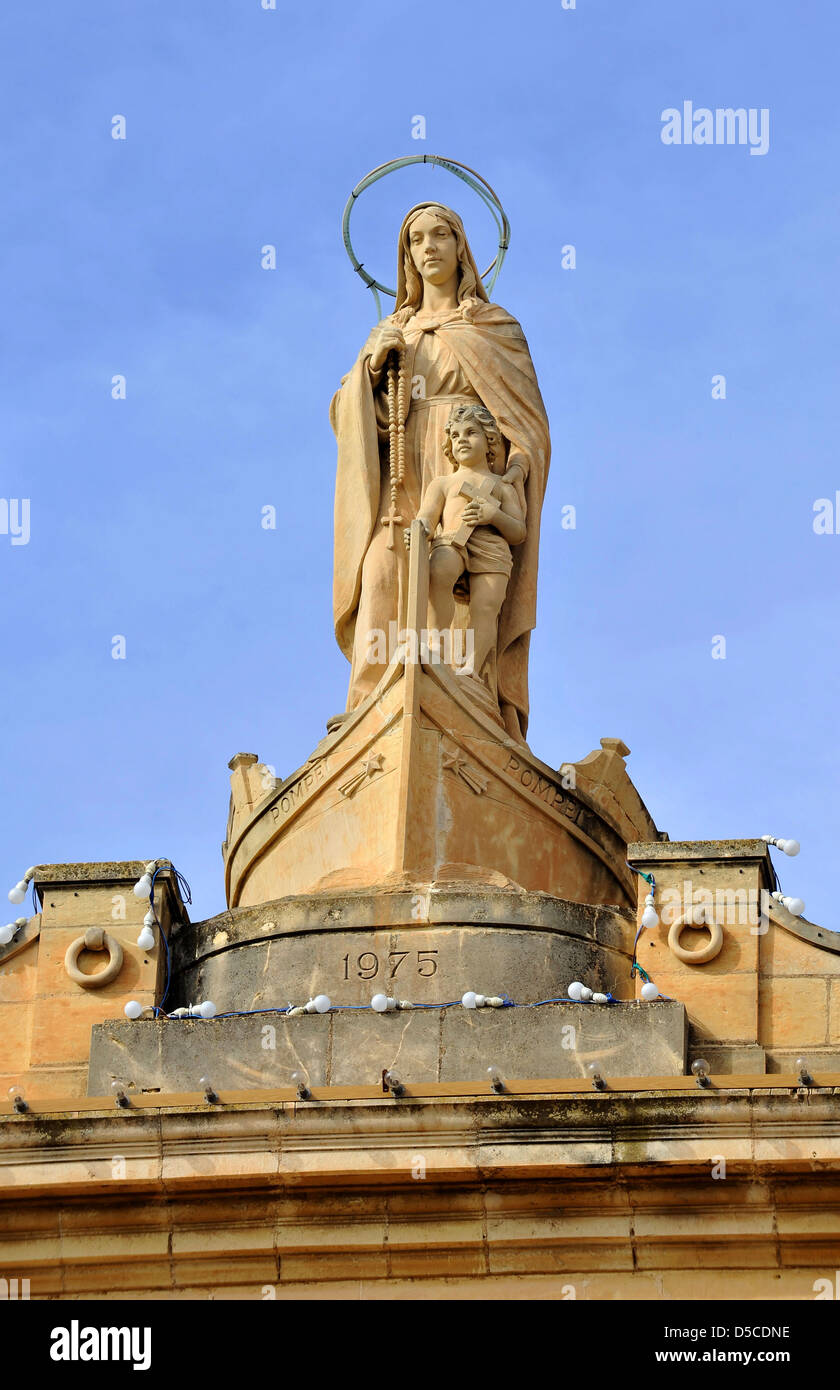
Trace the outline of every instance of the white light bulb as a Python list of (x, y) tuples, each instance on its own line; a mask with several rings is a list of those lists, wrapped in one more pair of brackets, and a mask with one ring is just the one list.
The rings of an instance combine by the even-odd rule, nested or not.
[(25, 898), (28, 886), (26, 880), (22, 880), (17, 883), (13, 889), (8, 892), (8, 899), (11, 903), (18, 904), (22, 903)]
[(471, 991), (467, 991), (462, 997), (461, 1002), (463, 1007), (467, 1009), (473, 1009), (477, 1007), (477, 996), (475, 992)]
[(6, 945), (12, 941), (16, 928), (13, 924), (8, 924), (0, 928), (0, 945)]
[(782, 901), (790, 914), (799, 917), (804, 913), (805, 907), (804, 901), (800, 898), (794, 897), (785, 897)]
[(143, 950), (149, 950), (154, 946), (155, 942), (154, 934), (148, 925), (144, 925), (137, 939), (137, 945)]
[(318, 995), (308, 1001), (303, 1007), (305, 1012), (310, 1014), (315, 1013), (326, 1013), (331, 1007), (331, 1001), (328, 995)]
[(647, 906), (644, 911), (641, 920), (641, 926), (646, 929), (651, 928), (655, 928), (659, 923), (659, 918), (654, 906)]
[(12, 1104), (16, 1112), (20, 1113), (24, 1113), (28, 1111), (29, 1107), (25, 1099), (22, 1089), (16, 1085), (12, 1085), (9, 1089), (8, 1093)]
[(800, 851), (800, 843), (794, 839), (778, 840), (778, 846), (788, 857), (795, 857)]
[(660, 993), (657, 986), (651, 981), (643, 983), (640, 993), (643, 1000), (650, 1002), (660, 997)]
[(143, 1007), (137, 1000), (129, 1000), (124, 1007), (124, 1012), (126, 1017), (131, 1020), (137, 1019), (142, 1015)]
[(590, 987), (581, 984), (579, 999), (580, 998), (581, 1002), (589, 1002), (592, 1000), (593, 992)]
[(371, 1006), (373, 1010), (379, 1013), (394, 1011), (397, 1007), (397, 1002), (395, 998), (392, 998), (380, 992), (371, 998)]
[(584, 987), (581, 982), (575, 981), (568, 986), (567, 993), (568, 998), (574, 1001), (581, 1001), (581, 993)]
[(149, 897), (151, 892), (152, 884), (152, 880), (149, 873), (144, 873), (135, 885), (133, 891), (135, 896), (140, 899)]
[(196, 1011), (201, 1018), (208, 1019), (212, 1018), (217, 1014), (217, 1009), (215, 1005), (212, 1001), (205, 1001), (199, 1005)]
[(156, 918), (154, 910), (150, 908), (145, 915), (143, 921), (145, 927), (153, 928), (156, 924)]
[(476, 993), (475, 998), (475, 1007), (480, 1008), (485, 1007), (486, 1003), (486, 996)]

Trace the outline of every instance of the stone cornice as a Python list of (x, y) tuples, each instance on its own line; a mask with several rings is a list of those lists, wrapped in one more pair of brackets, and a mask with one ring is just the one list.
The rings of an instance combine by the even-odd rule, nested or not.
[(431, 1180), (448, 1183), (612, 1174), (613, 1178), (660, 1170), (672, 1176), (709, 1174), (709, 1165), (723, 1155), (733, 1173), (789, 1174), (835, 1170), (840, 1164), (840, 1077), (831, 1086), (805, 1089), (768, 1077), (774, 1084), (702, 1091), (681, 1089), (576, 1094), (449, 1096), (334, 1100), (328, 1104), (269, 1100), (231, 1101), (212, 1109), (191, 1097), (171, 1098), (171, 1109), (148, 1097), (128, 1111), (98, 1108), (0, 1117), (0, 1185), (7, 1196), (77, 1195), (116, 1192), (114, 1164), (119, 1162), (119, 1190), (199, 1191), (236, 1187), (294, 1187), (412, 1185), (412, 1159), (421, 1152)]

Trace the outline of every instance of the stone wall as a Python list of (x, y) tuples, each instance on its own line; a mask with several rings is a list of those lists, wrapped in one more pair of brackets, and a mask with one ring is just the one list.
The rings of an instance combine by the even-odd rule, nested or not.
[[(627, 858), (638, 869), (655, 876), (659, 926), (641, 933), (637, 958), (665, 995), (685, 1003), (690, 1025), (689, 1059), (703, 1056), (717, 1072), (763, 1073), (794, 1070), (795, 1058), (806, 1054), (813, 1066), (831, 1070), (840, 1067), (840, 935), (795, 916), (768, 897), (777, 884), (769, 852), (762, 840), (631, 844)], [(679, 931), (678, 944), (688, 952), (709, 947), (713, 924), (721, 928), (721, 949), (713, 958), (697, 964), (677, 958), (671, 943), (678, 920), (687, 922)], [(692, 925), (688, 920), (691, 901), (713, 903), (703, 925)], [(639, 921), (649, 885), (639, 878)]]
[(690, 1077), (599, 1094), (569, 1082), (506, 1097), (431, 1087), (404, 1099), (334, 1093), (315, 1103), (297, 1102), (289, 1090), (256, 1097), (222, 1095), (219, 1107), (202, 1104), (200, 1096), (142, 1097), (126, 1112), (90, 1100), (62, 1113), (35, 1106), (30, 1115), (13, 1115), (0, 1103), (0, 1275), (30, 1280), (32, 1298), (397, 1299), (813, 1299), (840, 1267), (840, 1075), (811, 1090), (771, 1082), (702, 1092)]
[(88, 1094), (109, 1096), (112, 1080), (119, 1080), (137, 1092), (196, 1087), (202, 1075), (209, 1075), (218, 1089), (289, 1085), (294, 1071), (303, 1073), (312, 1087), (375, 1084), (385, 1069), (394, 1069), (409, 1087), (416, 1082), (482, 1082), (492, 1064), (508, 1079), (544, 1077), (589, 1078), (588, 1067), (596, 1064), (606, 1078), (684, 1075), (686, 1051), (686, 1020), (683, 1005), (663, 1001), (650, 1004), (547, 1004), (537, 1008), (429, 1009), (381, 1014), (366, 1010), (288, 1017), (271, 1013), (206, 1020), (164, 1020), (112, 1021), (93, 1028)]
[[(106, 1018), (123, 1018), (124, 1002), (133, 997), (146, 1006), (162, 996), (166, 955), (159, 942), (154, 952), (144, 952), (136, 943), (149, 902), (135, 898), (132, 889), (145, 868), (142, 861), (40, 866), (35, 879), (41, 910), (8, 946), (0, 946), (0, 1095), (5, 1096), (11, 1085), (20, 1085), (28, 1097), (85, 1095), (92, 1027)], [(71, 980), (64, 966), (67, 948), (91, 927), (100, 927), (123, 948), (123, 965), (116, 979), (100, 988), (87, 989)], [(156, 906), (164, 932), (170, 933), (174, 922), (186, 921), (186, 911), (170, 869), (162, 871), (157, 881)], [(106, 965), (106, 953), (82, 950), (77, 963), (83, 974), (95, 975)]]

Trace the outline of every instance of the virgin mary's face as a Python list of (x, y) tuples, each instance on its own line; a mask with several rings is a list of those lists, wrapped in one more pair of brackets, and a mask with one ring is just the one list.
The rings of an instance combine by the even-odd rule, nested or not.
[(413, 262), (422, 279), (436, 286), (446, 284), (456, 273), (458, 266), (456, 237), (447, 222), (432, 211), (423, 211), (412, 222), (409, 229), (409, 246)]

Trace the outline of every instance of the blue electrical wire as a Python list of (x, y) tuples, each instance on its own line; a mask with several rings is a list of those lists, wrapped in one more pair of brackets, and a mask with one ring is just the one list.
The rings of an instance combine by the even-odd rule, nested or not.
[[(268, 1008), (253, 1010), (230, 1011), (212, 1016), (216, 1019), (264, 1015), (268, 1014), (287, 1015), (296, 1006), (291, 1005), (281, 1008)], [(593, 1001), (573, 1000), (567, 996), (556, 997), (528, 1003), (517, 1004), (506, 995), (501, 1007), (520, 1008), (532, 1008), (555, 1003), (580, 1003), (589, 1004)], [(436, 1003), (412, 1004), (410, 1010), (429, 1009), (440, 1009), (461, 1006), (461, 999)], [(334, 1013), (346, 1011), (368, 1011), (377, 1012), (371, 1005), (339, 1005), (335, 1004), (323, 1013)], [(173, 1018), (161, 1008), (157, 1010), (173, 1021), (178, 1022), (197, 1017), (193, 1015)], [(614, 1004), (634, 1001), (619, 1001), (611, 993), (607, 993), (607, 1004)], [(593, 1007), (603, 1007), (597, 1004)], [(208, 1022), (213, 1020), (202, 1020)]]
[[(651, 891), (655, 896), (655, 889), (656, 887), (654, 875), (646, 873), (629, 863), (629, 861), (625, 861), (628, 868), (642, 878), (651, 887)], [(645, 930), (644, 926), (640, 924), (634, 938), (633, 951), (631, 967), (631, 980), (636, 963), (637, 945), (643, 930)]]

